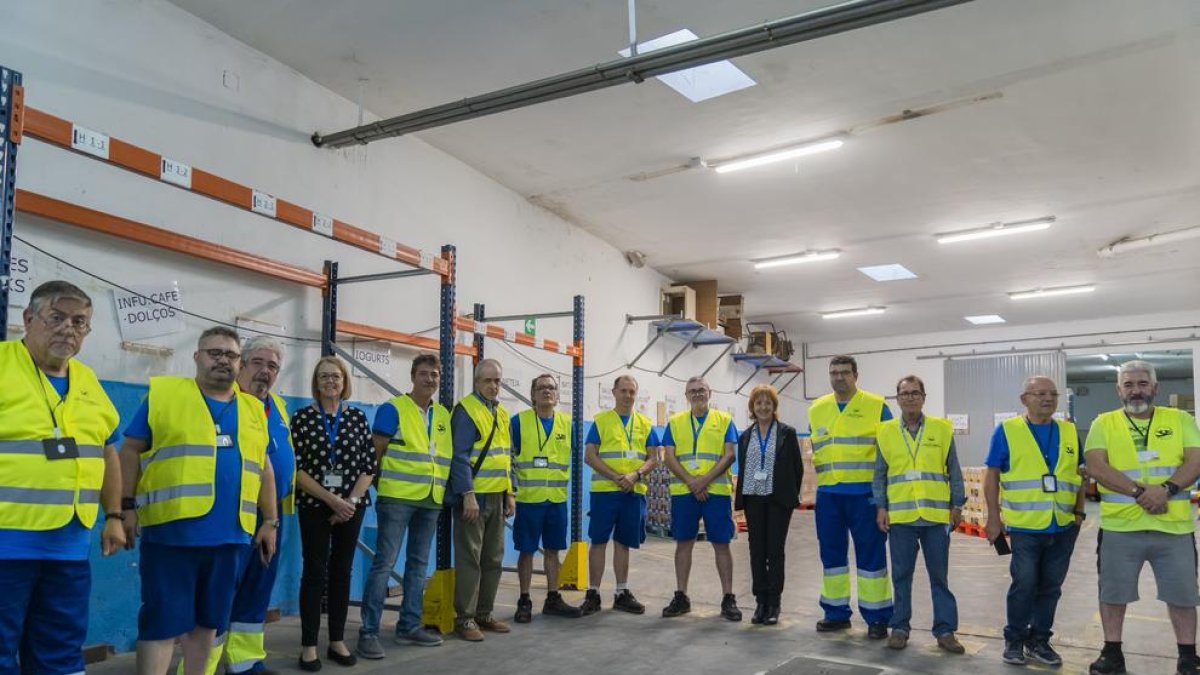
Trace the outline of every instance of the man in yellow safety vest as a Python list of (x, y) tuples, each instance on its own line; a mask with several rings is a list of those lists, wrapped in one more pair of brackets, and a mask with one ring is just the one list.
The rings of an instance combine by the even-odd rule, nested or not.
[(535, 407), (512, 417), (511, 425), (517, 494), (516, 514), (513, 525), (513, 544), (519, 553), (518, 568), (520, 591), (515, 618), (517, 623), (529, 623), (532, 617), (532, 601), (529, 595), (532, 578), (534, 554), (542, 549), (547, 585), (547, 596), (542, 609), (542, 614), (572, 618), (583, 616), (580, 608), (568, 605), (558, 591), (560, 561), (559, 552), (566, 549), (568, 519), (567, 496), (571, 458), (571, 420), (567, 414), (556, 411), (558, 400), (558, 382), (551, 374), (543, 374), (534, 378), (531, 384), (531, 398)]
[(511, 628), (493, 615), (495, 597), (502, 571), (505, 534), (505, 519), (515, 512), (515, 497), (511, 480), (511, 447), (509, 413), (498, 400), (502, 376), (502, 365), (494, 359), (483, 359), (475, 366), (474, 390), (456, 405), (451, 418), (454, 453), (451, 469), (451, 486), (458, 499), (454, 524), (456, 634), (465, 641), (480, 642), (484, 637), (481, 631), (509, 633)]
[(709, 408), (711, 390), (703, 377), (692, 377), (684, 384), (690, 410), (672, 415), (663, 437), (664, 459), (674, 477), (670, 486), (672, 536), (676, 540), (675, 565), (677, 588), (671, 601), (663, 611), (663, 617), (674, 617), (690, 612), (691, 606), (687, 591), (694, 545), (699, 533), (699, 523), (703, 519), (706, 538), (713, 546), (717, 571), (722, 587), (721, 616), (731, 621), (741, 621), (742, 615), (732, 589), (733, 561), (729, 544), (734, 534), (732, 514), (732, 479), (730, 469), (734, 461), (738, 434), (729, 413)]
[(859, 609), (868, 626), (868, 638), (884, 639), (894, 611), (887, 569), (886, 536), (876, 525), (876, 511), (871, 492), (876, 459), (876, 437), (879, 424), (893, 417), (881, 396), (857, 388), (858, 366), (853, 356), (839, 355), (830, 359), (829, 374), (833, 392), (816, 399), (808, 411), (814, 469), (817, 475), (815, 522), (823, 572), (820, 605), (825, 615), (815, 626), (820, 633), (850, 628), (851, 607), (848, 538), (854, 541)]
[(238, 335), (232, 329), (219, 325), (202, 332), (195, 355), (196, 377), (152, 377), (149, 393), (127, 427), (121, 452), (126, 534), (131, 543), (140, 526), (141, 607), (138, 620), (137, 666), (139, 675), (164, 675), (170, 665), (175, 639), (182, 643), (185, 675), (204, 674), (215, 633), (227, 629), (246, 556), (257, 555), (261, 565), (268, 565), (274, 556), (279, 525), (274, 473), (266, 455), (270, 440), (263, 401), (241, 391), (236, 383), (241, 361)]
[(988, 540), (994, 543), (1007, 529), (1011, 543), (1010, 573), (1012, 580), (1007, 597), (1007, 624), (1004, 630), (1005, 646), (1001, 660), (1012, 665), (1024, 665), (1029, 658), (1054, 667), (1062, 664), (1061, 658), (1049, 644), (1057, 605), (1084, 514), (1079, 467), (1082, 457), (1074, 423), (1054, 417), (1060, 398), (1055, 380), (1041, 375), (1027, 378), (1020, 399), (1027, 412), (1021, 416), (1010, 418), (996, 427), (985, 463), (987, 467), (984, 488), (988, 511), (986, 529)]
[(92, 370), (75, 359), (91, 329), (92, 303), (86, 292), (65, 281), (49, 281), (35, 288), (23, 313), (24, 339), (0, 342), (0, 595), (3, 599), (3, 615), (0, 619), (0, 673), (83, 673), (84, 665), (82, 647), (87, 633), (91, 576), (89, 557), (91, 530), (103, 511), (102, 554), (107, 556), (126, 544), (120, 520), (121, 475), (115, 447), (118, 413)]
[(1192, 415), (1175, 408), (1153, 405), (1159, 388), (1154, 365), (1140, 359), (1121, 364), (1116, 385), (1123, 408), (1100, 415), (1092, 424), (1085, 447), (1088, 472), (1098, 481), (1100, 494), (1099, 599), (1105, 645), (1098, 659), (1090, 665), (1090, 674), (1125, 673), (1122, 638), (1126, 604), (1138, 600), (1138, 582), (1142, 565), (1148, 561), (1156, 579), (1157, 597), (1166, 604), (1178, 647), (1177, 674), (1195, 675), (1200, 668), (1196, 652), (1198, 590), (1195, 540), (1196, 511), (1190, 502), (1191, 488), (1200, 476), (1200, 432)]
[(940, 648), (956, 655), (966, 651), (954, 634), (958, 627), (957, 604), (947, 582), (951, 531), (960, 523), (966, 498), (962, 474), (954, 444), (952, 425), (949, 420), (925, 415), (923, 411), (926, 395), (924, 382), (914, 374), (901, 379), (897, 385), (897, 398), (902, 416), (881, 424), (877, 435), (878, 455), (873, 486), (879, 529), (888, 534), (895, 599), (888, 648), (905, 648), (911, 631), (912, 583), (918, 551), (923, 551), (931, 589), (934, 617), (932, 631)]

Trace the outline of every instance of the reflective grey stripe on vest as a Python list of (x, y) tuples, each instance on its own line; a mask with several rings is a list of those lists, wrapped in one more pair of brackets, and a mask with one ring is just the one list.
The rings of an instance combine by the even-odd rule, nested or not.
[(243, 512), (256, 514), (258, 510), (257, 504), (252, 501), (243, 500), (241, 503), (241, 511)]
[(263, 470), (258, 464), (250, 460), (243, 460), (243, 471), (255, 474), (261, 477)]
[(78, 501), (80, 505), (87, 504), (99, 504), (100, 500), (100, 490), (84, 490), (80, 489), (79, 494)]
[(831, 462), (827, 463), (814, 465), (818, 473), (834, 470), (874, 470), (874, 463), (870, 462)]
[[(380, 473), (380, 478), (417, 484), (424, 486), (430, 483), (431, 475), (422, 475), (395, 471), (385, 470)], [(436, 476), (432, 476), (433, 482), (439, 486), (446, 486), (447, 480)]]
[(509, 476), (509, 471), (502, 469), (484, 469), (486, 470), (481, 470), (476, 474), (475, 479), (486, 478), (504, 478)]
[(927, 508), (947, 510), (951, 507), (948, 501), (924, 499), (919, 499), (911, 501), (888, 503), (888, 511), (914, 510), (920, 508)]
[[(1122, 504), (1134, 504), (1138, 501), (1132, 496), (1105, 492), (1101, 494), (1101, 501), (1104, 502)], [(1190, 490), (1182, 490), (1175, 495), (1170, 497), (1170, 501), (1177, 501), (1190, 500), (1191, 494)]]
[(811, 444), (813, 451), (818, 450), (832, 443), (833, 442), (831, 438), (827, 438), (812, 442)]
[(74, 504), (75, 494), (73, 490), (57, 489), (47, 489), (0, 487), (0, 502), (24, 504), (55, 505), (70, 505)]
[(1027, 511), (1050, 510), (1055, 508), (1057, 502), (1051, 501), (1021, 502), (1014, 503), (1008, 500), (1003, 500), (1001, 507), (1016, 511)]
[(887, 481), (888, 485), (922, 481), (929, 481), (948, 482), (948, 476), (943, 473), (922, 472), (918, 478), (909, 478), (906, 474), (902, 474), (894, 476), (888, 476)]
[(1147, 468), (1147, 475), (1155, 477), (1170, 477), (1178, 470), (1179, 466), (1155, 466)]
[(446, 458), (439, 455), (432, 455), (425, 453), (410, 451), (402, 451), (394, 450), (389, 448), (384, 456), (400, 461), (405, 461), (426, 463), (432, 460), (434, 464), (445, 466), (450, 466), (451, 462), (451, 458)]
[[(598, 454), (599, 458), (604, 459), (626, 459), (626, 453), (631, 451), (620, 450), (618, 451), (599, 451)], [(633, 450), (632, 452), (643, 453), (639, 450)]]
[(713, 461), (715, 462), (720, 460), (723, 455), (714, 453), (698, 453), (694, 455), (690, 453), (677, 453), (676, 454), (677, 459), (691, 461), (695, 459)]
[(164, 488), (141, 494), (137, 496), (138, 506), (145, 506), (174, 499), (190, 497), (204, 497), (213, 495), (213, 484), (189, 484)]
[(522, 480), (520, 483), (520, 489), (533, 488), (566, 488), (568, 485), (568, 480)]
[(253, 634), (264, 633), (264, 623), (231, 622), (229, 626), (229, 632), (235, 632)]
[(199, 445), (177, 445), (158, 448), (152, 455), (141, 459), (141, 469), (144, 473), (148, 466), (155, 461), (172, 459), (186, 456), (201, 457), (210, 457), (214, 456), (215, 450), (215, 446)]
[(533, 462), (517, 462), (516, 467), (521, 470), (542, 469), (550, 470), (567, 471), (571, 468), (568, 464), (555, 463), (548, 463), (548, 465), (544, 467), (535, 467)]
[(834, 443), (842, 445), (875, 445), (877, 440), (873, 437), (864, 436), (852, 437), (837, 437), (836, 436), (822, 439), (811, 444), (814, 451)]
[[(25, 441), (0, 441), (0, 454), (44, 455), (42, 440), (27, 440)], [(94, 445), (78, 445), (79, 457), (83, 459), (95, 459), (103, 457), (103, 447)]]
[(1041, 479), (1030, 479), (1028, 480), (1019, 480), (1001, 481), (1001, 487), (1006, 490), (1013, 490), (1036, 489), (1040, 490), (1042, 487), (1042, 483)]
[[(498, 457), (510, 454), (510, 448), (498, 448), (494, 447), (489, 449), (487, 457), (484, 462), (494, 457)], [(471, 461), (473, 462), (478, 460), (481, 450), (476, 449), (471, 451)]]
[[(731, 481), (727, 475), (722, 474), (709, 483), (709, 487), (716, 485), (730, 485)], [(685, 483), (676, 476), (672, 476), (672, 483), (680, 485), (685, 485)]]

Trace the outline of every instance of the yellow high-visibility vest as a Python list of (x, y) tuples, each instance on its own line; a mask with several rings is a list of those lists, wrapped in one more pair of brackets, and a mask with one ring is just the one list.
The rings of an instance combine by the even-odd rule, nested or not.
[(532, 408), (518, 414), (521, 436), (520, 453), (514, 457), (518, 482), (517, 502), (526, 503), (540, 503), (544, 502), (563, 503), (567, 501), (567, 491), (570, 475), (571, 449), (571, 421), (569, 416), (561, 412), (555, 412), (551, 432), (547, 435), (541, 420)]
[[(216, 429), (203, 395), (194, 379), (181, 377), (152, 377), (147, 401), (152, 446), (140, 456), (141, 472), (136, 489), (139, 521), (142, 526), (152, 526), (206, 515), (212, 508), (215, 496), (216, 458)], [(269, 439), (264, 408), (260, 400), (237, 389), (235, 385), (238, 430), (237, 447), (242, 459), (239, 522), (244, 531), (253, 535), (256, 526), (257, 508)]]
[(471, 394), (462, 399), (459, 403), (475, 423), (479, 436), (473, 447), (470, 460), (473, 468), (489, 437), (492, 436), (491, 444), (478, 473), (474, 476), (474, 491), (481, 494), (510, 492), (512, 488), (511, 483), (511, 444), (509, 422), (510, 417), (503, 405), (497, 402), (495, 412), (490, 411), (477, 395)]
[[(607, 410), (597, 414), (593, 421), (599, 438), (598, 453), (600, 460), (615, 471), (623, 475), (634, 472), (646, 463), (649, 456), (646, 444), (652, 430), (651, 420), (646, 416), (632, 410), (627, 423), (623, 423), (619, 414), (614, 410)], [(610, 480), (599, 472), (593, 470), (589, 488), (594, 492), (618, 492), (622, 490), (615, 481)], [(648, 487), (644, 481), (640, 481), (634, 485), (634, 493), (644, 495), (648, 492)]]
[[(288, 440), (294, 456), (294, 444), (292, 441), (290, 430), (290, 416), (284, 400), (279, 396), (273, 393), (269, 393), (273, 403), (278, 411), (284, 424), (289, 429)], [(297, 471), (293, 470), (291, 484), (289, 492), (282, 505), (284, 514), (295, 514), (295, 499), (297, 475)]]
[[(1139, 457), (1124, 412), (1120, 410), (1103, 413), (1093, 423), (1103, 425), (1108, 464), (1131, 479), (1149, 485), (1158, 485), (1168, 480), (1184, 462), (1184, 416), (1175, 408), (1155, 406), (1147, 433), (1147, 456)], [(1137, 504), (1135, 498), (1127, 494), (1116, 493), (1100, 484), (1102, 529), (1114, 531), (1137, 531), (1150, 530), (1176, 534), (1189, 534), (1195, 531), (1195, 510), (1190, 501), (1190, 486), (1186, 486), (1168, 501), (1167, 511), (1162, 514), (1149, 514)]]
[(407, 395), (400, 395), (388, 402), (398, 411), (398, 433), (388, 441), (387, 449), (381, 461), (378, 494), (383, 497), (420, 501), (431, 495), (435, 504), (442, 504), (449, 477), (453, 451), (450, 412), (436, 401), (431, 401), (431, 418)]
[[(728, 413), (710, 408), (702, 425), (693, 439), (694, 420), (690, 410), (673, 415), (668, 421), (675, 444), (674, 449), (675, 457), (690, 475), (699, 476), (706, 475), (724, 454), (725, 437), (732, 419)], [(709, 495), (730, 495), (732, 491), (731, 468), (727, 467), (725, 471), (708, 485)], [(688, 486), (673, 475), (669, 490), (672, 495), (689, 494)]]
[(1073, 525), (1077, 494), (1082, 482), (1078, 470), (1079, 453), (1077, 432), (1074, 424), (1068, 421), (1055, 419), (1059, 440), (1058, 460), (1053, 470), (1057, 487), (1057, 492), (1046, 492), (1043, 485), (1044, 477), (1051, 472), (1025, 417), (1019, 416), (1004, 421), (1002, 425), (1009, 449), (1009, 471), (1000, 474), (1000, 493), (1002, 517), (1008, 526), (1031, 530), (1040, 530), (1049, 526), (1052, 520), (1061, 526)]
[(911, 436), (899, 418), (881, 423), (877, 435), (879, 451), (887, 465), (887, 508), (889, 520), (892, 524), (904, 524), (921, 520), (946, 524), (950, 523), (950, 490), (947, 461), (953, 438), (953, 428), (949, 420), (925, 415), (916, 439)]
[(836, 398), (833, 394), (824, 395), (815, 401), (809, 411), (814, 468), (817, 474), (818, 487), (849, 483), (869, 483), (873, 481), (876, 455), (876, 437), (884, 404), (883, 397), (859, 389), (845, 406), (844, 410), (839, 410)]
[[(86, 528), (91, 528), (97, 518), (105, 469), (104, 446), (120, 421), (117, 412), (92, 370), (77, 360), (71, 359), (68, 364), (69, 389), (64, 401), (34, 362), (22, 341), (0, 341), (0, 528), (36, 531), (53, 530), (68, 525), (75, 516)], [(43, 440), (53, 438), (56, 418), (61, 437), (73, 437), (78, 449), (78, 459), (49, 460), (45, 454)]]

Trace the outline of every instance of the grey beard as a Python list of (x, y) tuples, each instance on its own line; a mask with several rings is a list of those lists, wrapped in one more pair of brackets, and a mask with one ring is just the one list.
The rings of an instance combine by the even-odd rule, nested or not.
[(1132, 400), (1124, 402), (1124, 410), (1129, 413), (1134, 414), (1141, 414), (1150, 409), (1151, 403), (1152, 402), (1139, 400)]

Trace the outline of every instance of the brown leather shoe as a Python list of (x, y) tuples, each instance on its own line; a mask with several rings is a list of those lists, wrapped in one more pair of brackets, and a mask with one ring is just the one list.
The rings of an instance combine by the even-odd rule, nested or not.
[(498, 633), (509, 633), (511, 630), (509, 625), (491, 616), (477, 617), (476, 622), (481, 630)]
[(893, 630), (887, 640), (886, 646), (890, 649), (899, 650), (905, 649), (909, 638), (908, 634), (900, 630)]
[(965, 653), (965, 648), (957, 639), (953, 633), (950, 633), (937, 637), (937, 643), (940, 648), (952, 654), (961, 654)]
[(463, 640), (473, 642), (480, 642), (484, 640), (484, 636), (476, 622), (473, 620), (468, 620), (456, 623), (455, 628), (455, 632), (458, 637)]

